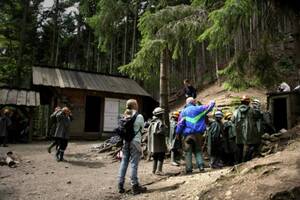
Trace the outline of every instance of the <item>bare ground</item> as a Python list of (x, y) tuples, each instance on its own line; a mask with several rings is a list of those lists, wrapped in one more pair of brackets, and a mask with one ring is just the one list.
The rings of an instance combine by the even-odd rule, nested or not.
[[(300, 141), (299, 137), (289, 143), (286, 149), (282, 151), (264, 158), (258, 158), (235, 167), (228, 167), (221, 170), (211, 170), (207, 168), (205, 173), (200, 173), (196, 171), (191, 175), (181, 175), (177, 174), (182, 171), (184, 166), (178, 167), (172, 167), (167, 159), (164, 169), (167, 173), (167, 176), (156, 176), (151, 174), (151, 162), (141, 161), (139, 172), (140, 182), (148, 187), (148, 192), (144, 194), (133, 196), (129, 193), (130, 185), (127, 180), (126, 189), (128, 190), (127, 194), (119, 195), (116, 188), (117, 182), (117, 174), (119, 166), (118, 162), (112, 162), (111, 159), (102, 154), (95, 153), (90, 151), (91, 146), (96, 143), (86, 142), (71, 142), (66, 153), (67, 162), (56, 162), (52, 153), (51, 155), (46, 152), (47, 143), (37, 143), (20, 145), (12, 145), (8, 148), (0, 147), (0, 154), (12, 150), (20, 159), (20, 165), (16, 168), (9, 168), (6, 166), (0, 166), (0, 199), (10, 200), (13, 199), (57, 199), (70, 199), (75, 200), (92, 199), (124, 199), (128, 200), (135, 199), (165, 200), (170, 199), (211, 199), (215, 200), (222, 199), (251, 199), (259, 200), (270, 199), (282, 191), (294, 190), (294, 192), (287, 193), (283, 192), (284, 196), (300, 194)], [(295, 196), (295, 200), (300, 196)]]

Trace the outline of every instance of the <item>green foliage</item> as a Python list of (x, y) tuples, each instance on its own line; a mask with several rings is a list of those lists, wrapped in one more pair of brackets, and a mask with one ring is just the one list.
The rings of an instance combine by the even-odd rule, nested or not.
[(16, 70), (16, 60), (5, 57), (1, 57), (0, 60), (0, 83), (6, 83), (13, 82), (15, 78)]
[(159, 71), (158, 69), (161, 53), (161, 52), (165, 47), (166, 49), (166, 44), (164, 40), (151, 40), (145, 41), (145, 39), (141, 49), (137, 54), (135, 59), (130, 63), (128, 65), (122, 66), (119, 69), (121, 73), (125, 73), (130, 75), (130, 77), (135, 78), (139, 78), (144, 80), (149, 79), (152, 75), (153, 77), (153, 72), (155, 72)]
[(244, 90), (251, 86), (249, 82), (249, 80), (246, 80), (244, 74), (244, 67), (248, 60), (247, 59), (247, 55), (246, 53), (242, 53), (237, 55), (231, 60), (231, 61), (227, 67), (223, 70), (221, 70), (219, 71), (219, 75), (224, 76), (226, 77), (226, 81), (224, 83), (223, 87), (228, 90), (230, 90), (239, 91)]
[(230, 44), (236, 35), (236, 31), (242, 26), (247, 25), (251, 16), (254, 11), (253, 2), (252, 0), (226, 0), (224, 6), (216, 10), (212, 11), (209, 15), (209, 19), (211, 26), (206, 29), (199, 37), (199, 41), (209, 40), (209, 44), (208, 49), (213, 50), (211, 49), (221, 48), (225, 46)]
[(279, 75), (278, 77), (278, 72), (274, 66), (274, 60), (272, 56), (265, 50), (258, 50), (254, 52), (252, 56), (250, 56), (250, 64), (253, 68), (255, 70), (255, 74), (257, 78), (256, 84), (260, 84), (266, 86), (266, 87), (270, 87), (277, 83), (278, 81)]
[(126, 3), (126, 2), (115, 0), (101, 0), (98, 2), (97, 9), (97, 13), (91, 17), (87, 20), (88, 24), (95, 30), (95, 35), (97, 36), (98, 40), (98, 46), (102, 52), (106, 52), (108, 48), (109, 43), (113, 37), (118, 31), (120, 26), (124, 23), (124, 20), (127, 16), (132, 8), (129, 7), (131, 2), (131, 1)]
[(158, 68), (159, 60), (163, 49), (168, 48), (172, 53), (172, 58), (176, 60), (179, 56), (179, 53), (182, 47), (182, 41), (187, 41), (190, 53), (193, 49), (193, 47), (196, 43), (196, 37), (203, 31), (206, 20), (206, 12), (201, 9), (192, 7), (187, 5), (179, 5), (177, 6), (167, 7), (154, 13), (148, 11), (144, 13), (139, 22), (138, 27), (142, 35), (141, 48), (139, 52), (136, 55), (135, 59), (129, 64), (119, 68), (121, 72), (129, 74), (132, 77), (146, 79), (151, 76), (149, 68)]

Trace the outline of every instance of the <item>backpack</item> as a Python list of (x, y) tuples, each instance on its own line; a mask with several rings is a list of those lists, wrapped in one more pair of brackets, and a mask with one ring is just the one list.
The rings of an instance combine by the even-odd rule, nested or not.
[(118, 127), (113, 131), (118, 135), (119, 135), (121, 139), (126, 141), (127, 142), (131, 142), (134, 137), (135, 137), (136, 133), (134, 131), (134, 123), (138, 114), (137, 111), (133, 116), (124, 118), (121, 118), (118, 124)]

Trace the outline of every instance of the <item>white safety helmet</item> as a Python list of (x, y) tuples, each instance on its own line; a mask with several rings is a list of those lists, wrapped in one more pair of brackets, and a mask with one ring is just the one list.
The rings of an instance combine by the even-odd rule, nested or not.
[(258, 109), (260, 109), (261, 105), (261, 103), (258, 99), (254, 99), (252, 102), (253, 108)]
[(214, 115), (215, 115), (215, 118), (223, 118), (223, 113), (222, 112), (218, 110), (219, 111), (216, 111)]
[(158, 116), (156, 115), (164, 114), (164, 112), (165, 110), (160, 107), (158, 107), (153, 110), (153, 115)]

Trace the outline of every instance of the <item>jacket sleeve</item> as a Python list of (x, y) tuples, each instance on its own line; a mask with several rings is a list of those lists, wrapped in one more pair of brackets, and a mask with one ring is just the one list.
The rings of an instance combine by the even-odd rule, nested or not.
[(185, 127), (185, 119), (183, 118), (181, 118), (178, 123), (176, 129), (176, 134), (178, 135), (182, 134)]
[(64, 118), (64, 114), (63, 111), (58, 111), (55, 116), (56, 116), (57, 120), (60, 121)]
[(168, 128), (164, 123), (160, 121), (161, 122), (157, 122), (159, 123), (158, 126), (158, 130), (157, 128), (156, 134), (158, 134), (167, 135), (168, 131), (167, 133)]
[(12, 122), (10, 118), (8, 116), (6, 119), (6, 120), (7, 125), (6, 123), (7, 127), (11, 126)]

